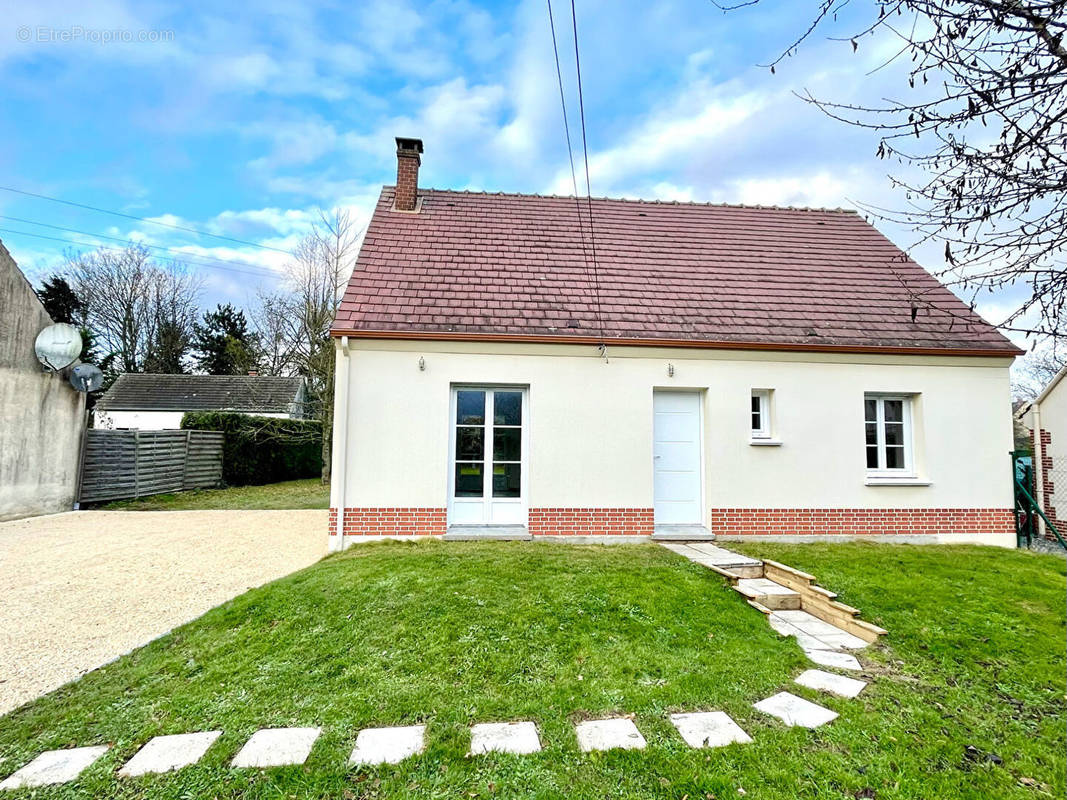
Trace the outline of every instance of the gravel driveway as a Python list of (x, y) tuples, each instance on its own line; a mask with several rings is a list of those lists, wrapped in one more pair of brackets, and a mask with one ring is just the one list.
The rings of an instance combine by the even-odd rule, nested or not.
[(240, 593), (314, 563), (326, 554), (327, 511), (185, 511), (151, 512), (103, 511), (75, 512), (0, 523), (0, 715), (54, 689), (196, 617)]

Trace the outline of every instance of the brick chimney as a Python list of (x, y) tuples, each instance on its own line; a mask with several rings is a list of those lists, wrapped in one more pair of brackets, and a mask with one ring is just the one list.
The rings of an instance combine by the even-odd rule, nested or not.
[(397, 173), (395, 197), (395, 209), (402, 211), (415, 211), (417, 207), (418, 173), (421, 160), (420, 155), (423, 151), (423, 141), (419, 139), (397, 137)]

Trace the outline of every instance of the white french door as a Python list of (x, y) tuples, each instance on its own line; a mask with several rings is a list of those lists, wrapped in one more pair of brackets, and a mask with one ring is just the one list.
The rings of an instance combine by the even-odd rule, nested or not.
[(526, 444), (527, 409), (526, 390), (519, 388), (455, 387), (452, 394), (451, 417), (449, 504), (449, 525), (505, 525), (526, 523)]

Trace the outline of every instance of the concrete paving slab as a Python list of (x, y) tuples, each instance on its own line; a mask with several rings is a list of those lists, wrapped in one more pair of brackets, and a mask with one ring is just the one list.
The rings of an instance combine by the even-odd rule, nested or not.
[(737, 581), (737, 588), (744, 594), (750, 597), (768, 596), (772, 595), (785, 596), (794, 596), (799, 594), (787, 587), (765, 578), (754, 578), (746, 579), (744, 578)]
[(805, 649), (806, 656), (812, 661), (820, 665), (833, 668), (858, 671), (862, 668), (860, 662), (853, 655), (834, 650), (814, 648), (815, 649)]
[(708, 543), (694, 542), (687, 546), (706, 557), (717, 566), (725, 568), (732, 566), (762, 566), (762, 561), (733, 552), (713, 544)]
[(357, 736), (355, 747), (349, 759), (349, 764), (358, 765), (394, 764), (422, 752), (424, 748), (425, 725), (410, 726), (362, 729)]
[(856, 697), (868, 684), (864, 681), (815, 669), (806, 671), (796, 678), (795, 682), (802, 686), (848, 698)]
[(734, 742), (741, 743), (752, 742), (751, 738), (724, 712), (699, 712), (695, 713), (670, 714), (670, 719), (686, 742), (692, 747), (720, 747)]
[(134, 777), (151, 773), (163, 773), (181, 768), (196, 763), (220, 735), (221, 730), (195, 733), (158, 736), (153, 738), (138, 751), (119, 771), (119, 776)]
[(74, 780), (88, 767), (98, 759), (108, 750), (108, 745), (49, 751), (43, 753), (0, 783), (0, 790), (16, 789), (26, 787), (34, 787), (65, 783)]
[(580, 748), (583, 752), (600, 751), (614, 749), (643, 749), (646, 745), (646, 741), (632, 720), (627, 718), (606, 719), (585, 721), (577, 724), (575, 729)]
[(233, 760), (232, 766), (242, 768), (263, 768), (303, 764), (309, 755), (313, 745), (321, 732), (321, 728), (275, 728), (256, 731)]
[(754, 704), (755, 708), (764, 713), (777, 717), (787, 725), (814, 728), (818, 727), (838, 717), (837, 713), (787, 692), (782, 692)]
[(471, 727), (471, 755), (475, 755), (492, 752), (523, 754), (535, 753), (542, 749), (535, 723), (530, 721), (500, 723), (481, 723)]

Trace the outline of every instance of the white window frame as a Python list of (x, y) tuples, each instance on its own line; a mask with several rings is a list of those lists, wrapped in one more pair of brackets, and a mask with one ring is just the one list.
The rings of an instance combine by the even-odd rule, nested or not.
[(748, 419), (749, 417), (750, 436), (752, 440), (772, 440), (772, 389), (752, 389), (751, 398), (759, 399), (759, 412), (761, 425), (759, 429), (751, 428), (751, 420), (752, 412), (750, 399)]
[[(914, 435), (912, 410), (913, 396), (908, 394), (898, 394), (874, 392), (865, 392), (863, 398), (864, 402), (863, 417), (863, 454), (866, 473), (869, 477), (885, 477), (912, 478), (916, 476), (914, 457), (913, 439)], [(885, 417), (885, 401), (901, 401), (902, 407), (904, 458), (904, 468), (886, 468)], [(866, 404), (868, 400), (876, 400), (876, 429), (877, 437), (878, 467), (866, 467), (867, 448), (866, 433), (867, 418), (866, 413)]]
[[(450, 393), (447, 498), (447, 524), (476, 525), (492, 526), (497, 525), (527, 524), (529, 488), (529, 385), (499, 384), (455, 383), (450, 385)], [(494, 426), (490, 419), (490, 394), (497, 391), (522, 392), (521, 452), (520, 469), (520, 496), (516, 498), (498, 498), (492, 496), (492, 458), (484, 461), (487, 465), (484, 477), (482, 498), (456, 498), (455, 493), (455, 461), (458, 393), (464, 390), (487, 392), (483, 441), (488, 455), (492, 452), (492, 433)], [(477, 520), (456, 521), (457, 505), (477, 500), (481, 501), (483, 515)], [(495, 507), (511, 507), (508, 521), (493, 521)]]

